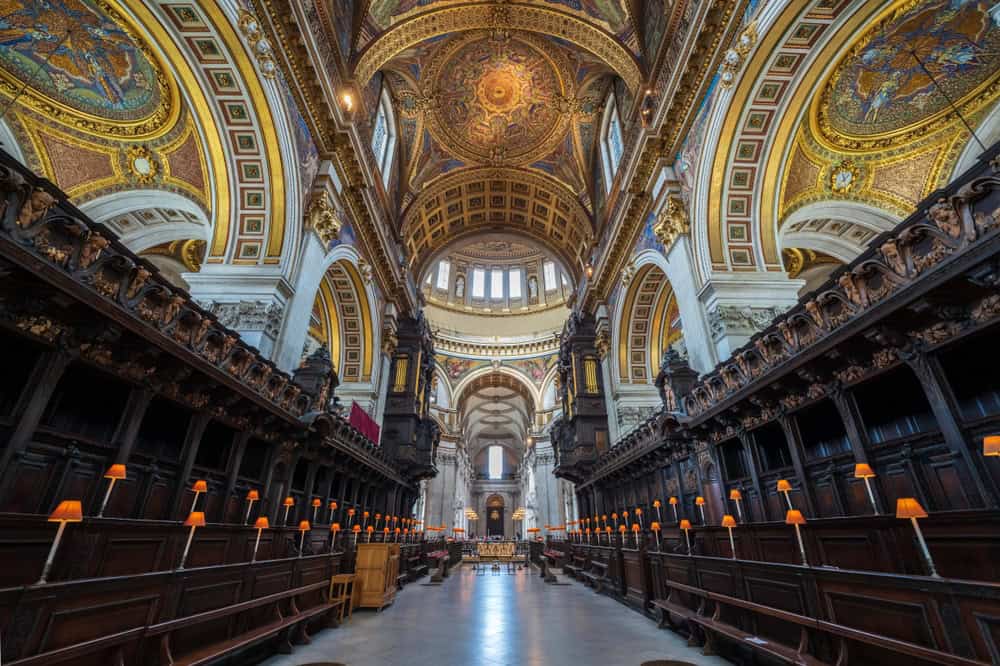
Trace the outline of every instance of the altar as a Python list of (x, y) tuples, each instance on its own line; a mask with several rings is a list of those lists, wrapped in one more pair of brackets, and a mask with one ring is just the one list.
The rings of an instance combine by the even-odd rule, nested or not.
[(481, 560), (508, 560), (515, 559), (517, 542), (513, 541), (500, 541), (498, 542), (481, 542), (477, 543), (477, 557)]

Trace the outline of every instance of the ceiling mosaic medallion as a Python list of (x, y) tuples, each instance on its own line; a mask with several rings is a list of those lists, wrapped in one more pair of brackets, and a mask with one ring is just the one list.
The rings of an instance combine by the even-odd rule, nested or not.
[(3, 0), (0, 30), (0, 86), (10, 96), (26, 88), (19, 99), (42, 114), (89, 133), (124, 138), (146, 137), (169, 130), (177, 110), (177, 92), (149, 49), (119, 12), (106, 0)]
[(880, 148), (897, 145), (935, 130), (943, 123), (951, 122), (948, 97), (970, 112), (995, 96), (1000, 72), (1000, 28), (989, 11), (992, 4), (981, 0), (909, 0), (895, 4), (892, 10), (863, 35), (838, 65), (825, 86), (817, 107), (819, 128), (823, 137), (842, 148)]
[(464, 39), (459, 39), (446, 45), (434, 58), (427, 77), (432, 83), (434, 101), (430, 125), (431, 132), (446, 149), (463, 159), (488, 164), (527, 164), (547, 154), (561, 141), (569, 127), (570, 115), (565, 101), (568, 67), (559, 53), (540, 40), (524, 34), (498, 36), (490, 33), (477, 32)]

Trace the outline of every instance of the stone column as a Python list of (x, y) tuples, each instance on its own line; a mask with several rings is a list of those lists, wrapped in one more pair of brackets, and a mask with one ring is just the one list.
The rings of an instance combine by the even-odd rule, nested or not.
[(600, 361), (604, 391), (604, 396), (608, 418), (608, 443), (613, 446), (619, 440), (621, 436), (616, 416), (616, 404), (618, 396), (619, 384), (615, 380), (611, 365), (611, 358), (609, 354), (611, 342), (611, 323), (607, 308), (603, 303), (598, 308), (596, 316), (596, 335), (594, 343)]

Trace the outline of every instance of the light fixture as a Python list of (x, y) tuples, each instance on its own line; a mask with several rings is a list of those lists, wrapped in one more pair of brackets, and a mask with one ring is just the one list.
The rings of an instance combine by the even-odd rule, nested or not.
[(190, 527), (188, 538), (186, 543), (178, 569), (183, 569), (186, 562), (195, 531), (199, 527), (204, 527), (206, 523), (204, 512), (198, 512), (192, 511), (184, 522), (184, 526)]
[(353, 94), (348, 90), (344, 90), (341, 95), (341, 101), (344, 111), (349, 114), (353, 112), (354, 106), (354, 99)]
[(44, 585), (51, 568), (67, 523), (74, 522), (82, 522), (83, 518), (82, 511), (82, 503), (78, 500), (63, 500), (48, 517), (48, 522), (59, 522), (55, 537), (43, 567), (42, 573), (37, 585)]
[(304, 549), (304, 540), (306, 532), (311, 531), (311, 523), (307, 520), (301, 520), (298, 528), (300, 532), (299, 557), (303, 557), (302, 556)]
[(322, 505), (322, 501), (318, 498), (314, 498), (311, 503), (313, 510), (312, 522), (316, 522), (316, 515), (318, 510)]
[(730, 492), (730, 499), (735, 501), (740, 522), (743, 522), (743, 518), (742, 514), (741, 505), (742, 495), (740, 490), (734, 488)]
[(269, 528), (269, 519), (265, 516), (261, 516), (256, 521), (253, 528), (257, 529), (257, 533), (254, 547), (251, 560), (251, 563), (255, 562), (261, 536), (262, 530)]
[(736, 521), (732, 515), (727, 514), (723, 516), (722, 522), (722, 526), (727, 528), (729, 532), (729, 536), (731, 547), (732, 559), (736, 560), (735, 541), (734, 543), (733, 528), (737, 525)]
[(916, 534), (921, 551), (932, 577), (940, 577), (936, 570), (935, 565), (918, 523), (918, 518), (924, 518), (928, 515), (920, 503), (914, 498), (899, 498), (897, 502), (896, 517), (900, 519), (909, 519)]
[(206, 480), (196, 480), (192, 487), (192, 491), (194, 492), (194, 498), (191, 509), (191, 512), (194, 512), (197, 504), (198, 498), (202, 493), (206, 493), (208, 489)]
[(684, 531), (689, 556), (692, 556), (692, 551), (689, 533), (692, 527), (691, 522), (687, 519), (682, 519), (679, 523), (679, 528)]
[(669, 503), (673, 509), (674, 522), (678, 522), (677, 506), (679, 502), (678, 498), (674, 496), (669, 497)]
[(786, 514), (786, 523), (794, 526), (803, 566), (809, 566), (800, 530), (800, 526), (806, 524), (806, 520), (800, 510), (789, 509)]
[(788, 505), (789, 511), (793, 509), (789, 494), (792, 489), (792, 487), (789, 481), (785, 479), (779, 479), (777, 482), (777, 491), (784, 494)]
[(878, 514), (878, 510), (874, 495), (870, 483), (870, 479), (875, 477), (876, 475), (870, 465), (866, 463), (859, 463), (855, 465), (855, 478), (862, 478), (865, 484), (867, 492), (874, 514)]
[(594, 272), (594, 268), (592, 264), (588, 263), (585, 267), (585, 274), (588, 279), (593, 277)]
[(245, 518), (243, 523), (248, 523), (253, 503), (259, 500), (259, 493), (256, 489), (252, 489), (247, 493), (246, 498), (248, 505)]
[(290, 508), (294, 506), (295, 502), (293, 496), (288, 496), (283, 500), (283, 505), (285, 509), (283, 524), (287, 525)]
[(111, 495), (114, 486), (117, 480), (124, 480), (126, 477), (126, 466), (123, 464), (112, 464), (104, 474), (104, 478), (109, 479), (109, 484), (96, 517), (102, 517)]
[(1000, 435), (992, 435), (984, 437), (983, 441), (984, 449), (983, 454), (984, 456), (993, 457), (1000, 456)]
[(702, 519), (702, 524), (707, 524), (704, 508), (705, 502), (704, 498), (701, 496), (697, 496), (695, 500), (695, 504), (699, 507)]

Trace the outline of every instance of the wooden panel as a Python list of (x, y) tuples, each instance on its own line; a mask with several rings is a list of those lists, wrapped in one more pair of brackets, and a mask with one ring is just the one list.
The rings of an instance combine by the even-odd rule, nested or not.
[(148, 624), (157, 608), (159, 596), (155, 594), (111, 601), (104, 601), (114, 596), (110, 594), (99, 595), (97, 603), (84, 602), (53, 612), (48, 618), (38, 650), (40, 652), (57, 649)]

